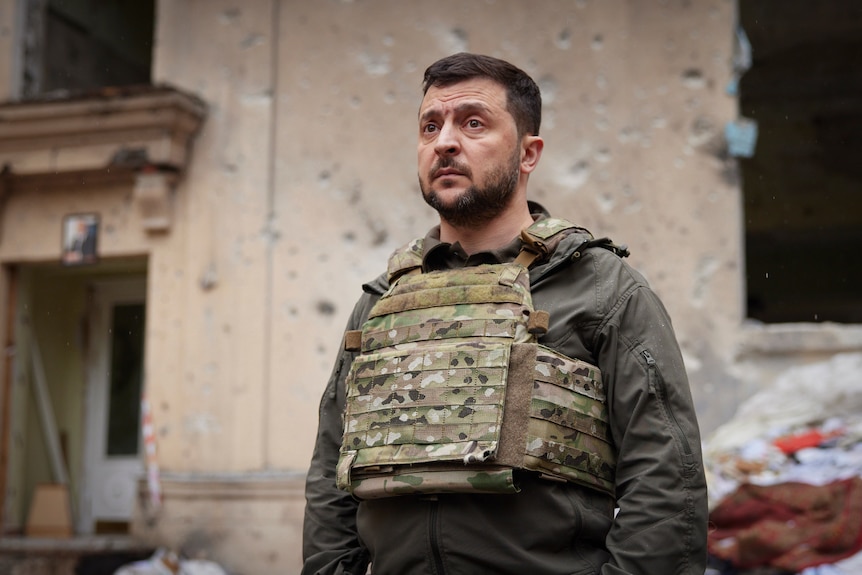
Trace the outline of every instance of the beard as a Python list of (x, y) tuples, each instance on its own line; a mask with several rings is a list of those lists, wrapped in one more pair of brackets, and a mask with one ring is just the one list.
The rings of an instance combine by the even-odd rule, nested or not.
[[(520, 174), (520, 149), (516, 147), (515, 152), (508, 162), (496, 166), (488, 173), (487, 182), (481, 189), (473, 184), (451, 202), (445, 202), (431, 184), (426, 185), (420, 176), (419, 182), (423, 197), (426, 203), (437, 211), (441, 219), (456, 228), (478, 227), (491, 221), (501, 214), (509, 205), (517, 186)], [(428, 182), (431, 182), (436, 171), (443, 168), (454, 168), (472, 180), (472, 171), (448, 156), (440, 159), (428, 173)]]

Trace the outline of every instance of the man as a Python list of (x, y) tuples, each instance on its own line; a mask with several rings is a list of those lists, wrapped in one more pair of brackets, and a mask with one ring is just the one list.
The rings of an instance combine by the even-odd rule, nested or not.
[(591, 237), (587, 231), (551, 217), (527, 198), (527, 181), (542, 156), (543, 142), (539, 135), (541, 99), (538, 87), (525, 73), (501, 59), (460, 53), (435, 62), (426, 70), (419, 116), (418, 168), (421, 194), (440, 214), (440, 226), (392, 256), (387, 274), (368, 284), (349, 321), (344, 350), (339, 356), (321, 401), (319, 431), (307, 482), (303, 574), (365, 574), (368, 564), (376, 575), (436, 574), (701, 575), (705, 572), (707, 502), (698, 428), (681, 356), (667, 313), (641, 276), (622, 262), (625, 249)]

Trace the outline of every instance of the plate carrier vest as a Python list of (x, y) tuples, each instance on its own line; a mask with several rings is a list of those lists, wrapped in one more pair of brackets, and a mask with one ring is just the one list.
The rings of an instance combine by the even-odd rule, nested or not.
[(525, 248), (514, 262), (422, 273), (422, 238), (394, 253), (389, 263), (390, 286), (373, 307), (361, 330), (345, 334), (345, 349), (359, 352), (347, 374), (343, 441), (337, 468), (337, 485), (361, 500), (417, 493), (517, 493), (513, 469), (523, 469), (613, 494), (616, 456), (609, 434), (606, 396), (599, 369), (583, 361), (569, 358), (537, 343), (538, 336), (548, 331), (548, 313), (532, 309), (528, 267), (538, 257), (549, 254), (567, 234), (583, 230), (563, 220), (548, 218), (535, 223), (521, 233)]

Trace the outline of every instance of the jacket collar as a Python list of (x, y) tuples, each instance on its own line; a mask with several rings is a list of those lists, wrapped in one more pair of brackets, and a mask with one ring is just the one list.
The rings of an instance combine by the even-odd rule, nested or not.
[[(507, 244), (498, 249), (480, 252), (470, 255), (465, 252), (458, 242), (450, 243), (440, 241), (440, 225), (431, 228), (422, 240), (421, 257), (422, 272), (438, 271), (474, 265), (506, 263), (514, 260), (520, 252), (524, 241), (519, 237), (514, 238)], [(363, 290), (370, 294), (380, 295), (389, 288), (386, 273), (363, 285)], [(540, 204), (529, 200), (528, 205), (534, 221), (539, 221), (550, 217), (549, 212)], [(555, 253), (549, 264), (562, 255)], [(545, 265), (536, 266), (535, 271), (539, 272)]]

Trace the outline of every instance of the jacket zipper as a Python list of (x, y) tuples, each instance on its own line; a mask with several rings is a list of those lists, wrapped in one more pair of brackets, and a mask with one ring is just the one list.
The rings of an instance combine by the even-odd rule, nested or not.
[(434, 573), (437, 575), (445, 575), (445, 568), (439, 543), (438, 530), (439, 501), (435, 499), (429, 502), (429, 541), (433, 562)]
[(664, 412), (671, 426), (671, 430), (682, 449), (684, 456), (690, 456), (692, 452), (687, 436), (683, 432), (673, 411), (670, 406), (663, 380), (660, 374), (655, 360), (648, 350), (645, 349), (640, 352), (647, 364), (649, 376), (649, 384), (650, 388), (656, 395)]

